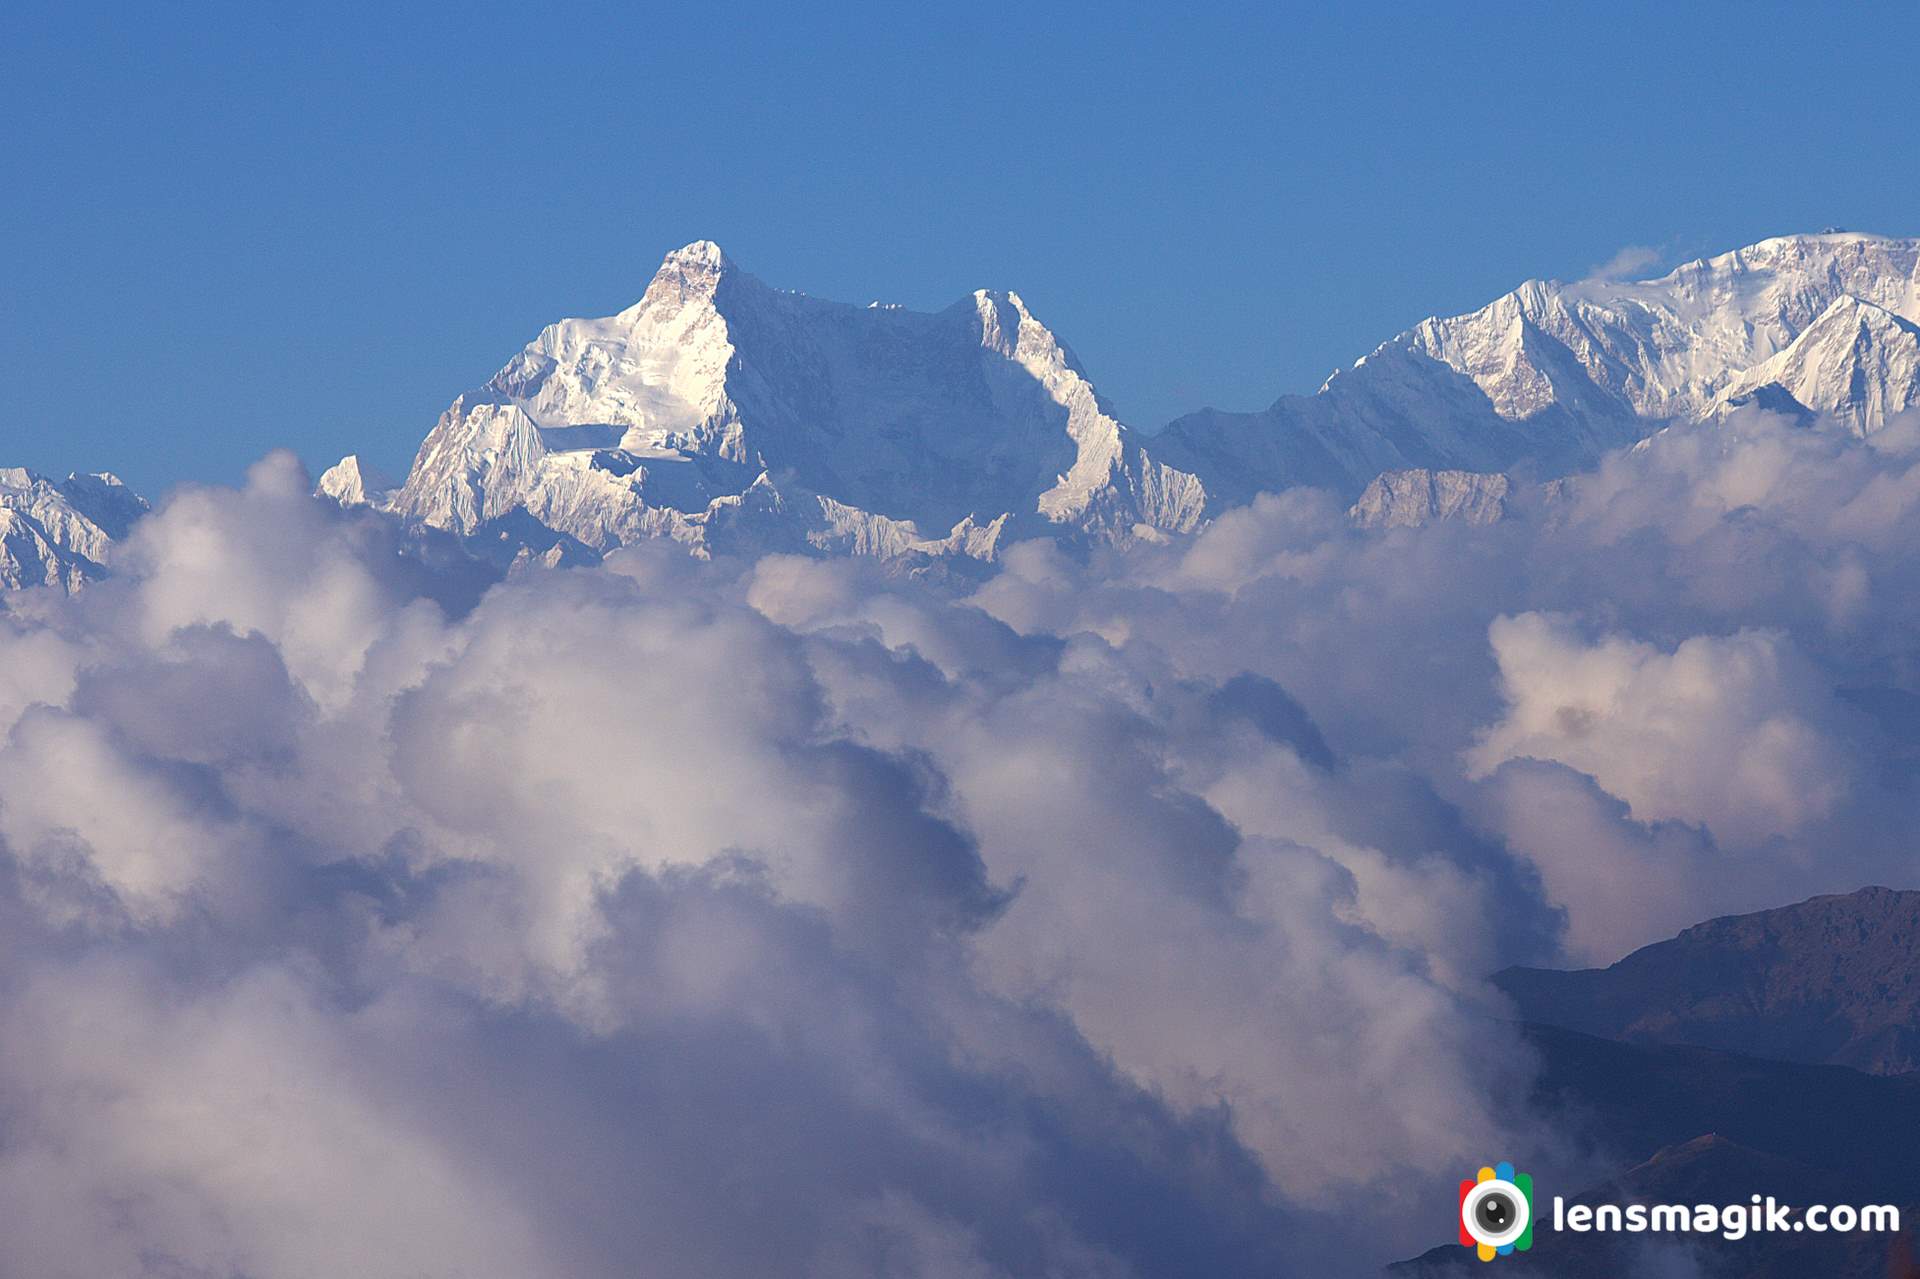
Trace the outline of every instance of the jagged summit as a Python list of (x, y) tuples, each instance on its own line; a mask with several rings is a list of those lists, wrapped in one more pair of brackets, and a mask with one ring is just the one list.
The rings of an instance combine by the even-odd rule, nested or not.
[(702, 239), (694, 241), (668, 253), (663, 260), (661, 272), (703, 270), (717, 273), (722, 272), (733, 264), (719, 245), (711, 240)]
[(355, 454), (350, 454), (322, 474), (316, 486), (316, 492), (345, 506), (378, 505), (385, 501), (396, 486), (387, 476)]
[(598, 551), (642, 538), (670, 537), (704, 552), (731, 545), (989, 556), (1008, 527), (1123, 537), (1137, 524), (1178, 530), (1198, 523), (1201, 498), (1191, 479), (1155, 469), (1093, 390), (1078, 362), (1012, 292), (982, 290), (941, 312), (855, 306), (772, 289), (734, 265), (715, 244), (703, 240), (668, 254), (639, 302), (611, 317), (552, 324), (484, 386), (459, 397), (427, 438), (392, 506), (403, 514), (467, 534), (517, 509)]
[[(1782, 351), (1839, 297), (1850, 295), (1911, 319), (1920, 314), (1920, 240), (1837, 234), (1783, 236), (1683, 265), (1658, 278), (1640, 281), (1591, 280), (1565, 284), (1534, 280), (1475, 313), (1428, 321), (1396, 339), (1443, 361), (1487, 390), (1499, 413), (1511, 419), (1524, 418), (1571, 395), (1589, 396), (1640, 417), (1702, 416), (1718, 391), (1742, 371)], [(1561, 394), (1541, 394), (1557, 380), (1565, 384)]]
[(103, 575), (115, 543), (124, 538), (147, 507), (119, 478), (111, 473), (71, 474), (60, 482), (20, 467), (0, 467), (0, 590), (39, 585), (70, 591)]
[(648, 308), (676, 302), (684, 304), (702, 298), (711, 299), (723, 280), (738, 279), (743, 274), (717, 243), (700, 239), (667, 254), (638, 301), (614, 318), (624, 318)]

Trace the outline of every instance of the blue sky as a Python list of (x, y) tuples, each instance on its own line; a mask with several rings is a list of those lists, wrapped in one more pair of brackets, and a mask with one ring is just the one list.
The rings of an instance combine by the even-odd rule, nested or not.
[(1301, 389), (1421, 316), (1472, 308), (1530, 275), (1576, 277), (1628, 245), (1651, 245), (1667, 262), (1828, 223), (1895, 234), (1920, 233), (1920, 173), (1902, 84), (1920, 29), (1913, 7), (1855, 7), (1820, 25), (1767, 6), (1252, 6), (623, 5), (519, 6), (14, 6), (0, 20), (1, 358), (11, 377), (0, 462), (52, 470), (114, 468), (149, 492), (181, 479), (227, 480), (276, 443), (320, 465), (354, 448), (398, 468), (452, 395), (481, 381), (551, 318), (611, 312), (635, 299), (664, 250), (706, 236), (771, 283), (832, 297), (939, 307), (977, 286), (1015, 287), (1076, 349), (1124, 419), (1150, 428), (1201, 404), (1248, 409)]

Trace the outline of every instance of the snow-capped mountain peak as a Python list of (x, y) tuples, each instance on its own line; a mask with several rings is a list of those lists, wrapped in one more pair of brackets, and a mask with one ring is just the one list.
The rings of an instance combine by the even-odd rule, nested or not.
[(316, 486), (316, 492), (344, 506), (379, 505), (386, 501), (396, 485), (388, 478), (356, 454), (347, 456), (323, 473)]
[(0, 588), (46, 585), (69, 591), (103, 575), (115, 543), (125, 537), (147, 506), (112, 473), (74, 474), (59, 482), (21, 467), (0, 468)]
[(1894, 312), (1848, 293), (1838, 297), (1782, 351), (1737, 377), (1719, 396), (1721, 403), (1736, 404), (1755, 396), (1762, 388), (1777, 387), (1807, 412), (1843, 421), (1862, 436), (1878, 431), (1891, 417), (1912, 407), (1920, 397), (1920, 325)]
[[(1503, 416), (1520, 419), (1574, 396), (1599, 396), (1640, 417), (1703, 416), (1717, 392), (1742, 371), (1781, 352), (1838, 299), (1848, 295), (1911, 319), (1920, 318), (1920, 241), (1844, 233), (1779, 237), (1679, 267), (1659, 278), (1641, 281), (1530, 282), (1475, 313), (1425, 322), (1399, 339), (1466, 374), (1485, 390)], [(1536, 391), (1554, 383), (1556, 374), (1571, 386), (1543, 396)]]
[[(1606, 449), (1634, 442), (1670, 424), (1712, 418), (1735, 396), (1787, 379), (1815, 400), (1806, 407), (1840, 415), (1867, 431), (1914, 399), (1903, 325), (1920, 323), (1920, 240), (1832, 232), (1779, 237), (1685, 265), (1649, 280), (1530, 281), (1476, 311), (1421, 322), (1334, 376), (1313, 396), (1286, 396), (1260, 413), (1203, 412), (1178, 420), (1155, 442), (1157, 455), (1198, 475), (1215, 499), (1241, 500), (1278, 483), (1309, 483), (1355, 496), (1381, 472), (1403, 470), (1513, 471), (1542, 478), (1586, 465)], [(1866, 327), (1866, 347), (1838, 331), (1856, 305)], [(1801, 351), (1762, 376), (1757, 369), (1781, 356), (1818, 325)]]
[(716, 245), (703, 240), (669, 254), (637, 303), (609, 318), (565, 320), (548, 327), (484, 386), (457, 399), (426, 440), (393, 507), (407, 515), (467, 533), (517, 509), (594, 549), (665, 535), (707, 552), (719, 542), (936, 553), (956, 547), (991, 556), (994, 543), (973, 531), (1021, 522), (1124, 533), (1136, 524), (1190, 528), (1199, 517), (1199, 496), (1193, 485), (1148, 465), (1123, 426), (1110, 416), (1079, 364), (1015, 293), (981, 290), (941, 313), (844, 304), (771, 289), (734, 265)]
[(674, 272), (707, 273), (716, 276), (733, 266), (731, 261), (720, 246), (712, 240), (700, 239), (687, 244), (665, 255), (660, 274), (665, 275)]

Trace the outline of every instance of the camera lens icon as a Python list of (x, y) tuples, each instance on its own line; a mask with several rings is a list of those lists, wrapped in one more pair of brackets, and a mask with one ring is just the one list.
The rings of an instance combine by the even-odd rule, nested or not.
[(1514, 1243), (1525, 1230), (1530, 1221), (1530, 1207), (1518, 1188), (1509, 1182), (1496, 1179), (1476, 1184), (1463, 1208), (1463, 1222), (1476, 1241), (1497, 1248)]
[(1460, 1183), (1459, 1216), (1460, 1243), (1476, 1248), (1482, 1260), (1530, 1249), (1532, 1244), (1532, 1179), (1528, 1174), (1514, 1172), (1511, 1164), (1503, 1162), (1495, 1166), (1482, 1168), (1477, 1179)]

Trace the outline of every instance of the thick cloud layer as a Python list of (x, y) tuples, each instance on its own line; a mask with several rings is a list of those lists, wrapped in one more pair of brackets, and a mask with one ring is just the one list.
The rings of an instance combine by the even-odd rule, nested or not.
[(704, 564), (658, 548), (492, 586), (421, 565), (380, 517), (325, 508), (288, 458), (260, 463), (243, 490), (183, 490), (140, 527), (116, 578), (74, 598), (15, 594), (0, 617), (0, 1200), (23, 1274), (203, 1276), (1114, 1276), (1356, 1274), (1442, 1241), (1453, 1180), (1489, 1156), (1557, 1158), (1558, 1138), (1516, 1104), (1529, 1069), (1483, 976), (1512, 961), (1601, 960), (1709, 914), (1910, 875), (1908, 768), (1920, 736), (1912, 650), (1920, 480), (1910, 426), (1861, 442), (1756, 416), (1662, 437), (1536, 499), (1510, 524), (1358, 533), (1322, 494), (1266, 497), (1192, 540), (1084, 562), (1030, 543), (969, 597), (842, 560)]
[[(1585, 475), (1525, 495), (1515, 518), (1486, 529), (1448, 524), (1367, 534), (1349, 531), (1332, 503), (1311, 492), (1265, 497), (1188, 543), (1089, 568), (1026, 546), (975, 601), (1026, 634), (1097, 633), (1125, 649), (1163, 652), (1184, 677), (1218, 681), (1253, 671), (1288, 689), (1342, 760), (1405, 766), (1466, 815), (1471, 828), (1531, 869), (1565, 920), (1568, 957), (1602, 962), (1706, 915), (1776, 904), (1817, 892), (1912, 880), (1910, 763), (1920, 738), (1915, 636), (1920, 626), (1920, 422), (1898, 422), (1867, 441), (1753, 412), (1711, 427), (1666, 432)], [(1367, 904), (1367, 879), (1333, 844), (1313, 842), (1354, 870)]]

